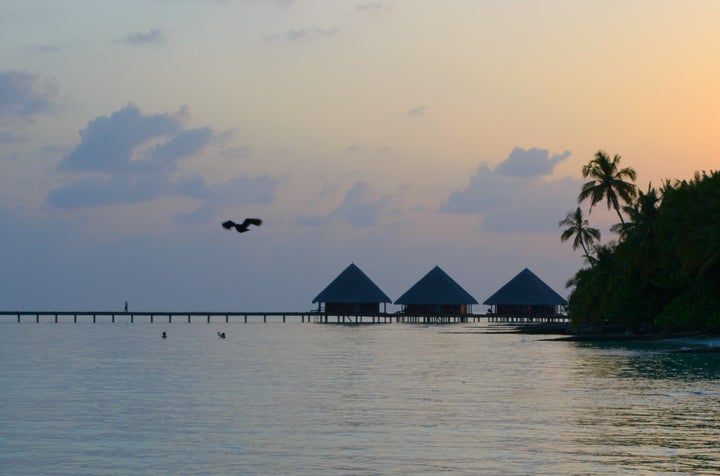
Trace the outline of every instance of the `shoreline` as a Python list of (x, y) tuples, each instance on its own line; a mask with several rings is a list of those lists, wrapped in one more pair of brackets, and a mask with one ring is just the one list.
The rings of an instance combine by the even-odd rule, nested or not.
[[(573, 342), (637, 342), (670, 341), (675, 340), (682, 344), (700, 346), (720, 352), (720, 332), (708, 330), (689, 332), (652, 332), (640, 333), (629, 331), (614, 330), (605, 332), (599, 331), (586, 332), (574, 330), (570, 324), (548, 323), (542, 324), (508, 325), (506, 331), (496, 330), (497, 333), (514, 333), (532, 335), (555, 335), (543, 340)], [(718, 345), (713, 346), (716, 340)]]

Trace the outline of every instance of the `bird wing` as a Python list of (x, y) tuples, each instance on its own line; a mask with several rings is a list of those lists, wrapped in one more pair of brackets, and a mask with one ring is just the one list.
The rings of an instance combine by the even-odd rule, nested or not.
[(223, 228), (228, 229), (228, 230), (233, 228), (236, 224), (232, 220), (228, 220), (222, 223)]
[(258, 218), (247, 218), (243, 221), (242, 225), (245, 229), (246, 228), (250, 225), (260, 226), (262, 224), (262, 220)]

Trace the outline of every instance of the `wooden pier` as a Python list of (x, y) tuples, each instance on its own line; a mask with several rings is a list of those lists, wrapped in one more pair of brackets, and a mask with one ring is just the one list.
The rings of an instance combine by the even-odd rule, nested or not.
[(161, 322), (166, 323), (181, 322), (190, 323), (194, 322), (217, 323), (283, 323), (290, 322), (352, 325), (357, 324), (380, 324), (397, 323), (420, 324), (454, 324), (482, 321), (504, 323), (529, 323), (568, 322), (567, 317), (562, 315), (540, 316), (503, 316), (491, 314), (421, 315), (398, 313), (383, 313), (364, 315), (344, 315), (319, 312), (160, 312), (74, 311), (0, 311), (0, 322), (68, 323), (89, 322), (128, 323), (143, 322), (150, 323)]
[(46, 322), (63, 323), (69, 322), (73, 323), (84, 322), (108, 322), (112, 323), (121, 322), (133, 323), (138, 322), (164, 322), (168, 323), (179, 322), (200, 322), (213, 323), (222, 322), (226, 323), (235, 322), (247, 323), (252, 322), (280, 322), (284, 323), (290, 320), (309, 323), (318, 320), (319, 315), (308, 312), (303, 313), (297, 312), (158, 312), (72, 311), (0, 311), (0, 320), (15, 320), (19, 323), (24, 322), (42, 323)]

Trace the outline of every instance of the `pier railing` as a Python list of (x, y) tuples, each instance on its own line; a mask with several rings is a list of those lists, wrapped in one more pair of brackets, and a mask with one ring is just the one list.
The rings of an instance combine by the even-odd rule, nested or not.
[(139, 322), (164, 322), (171, 323), (175, 322), (238, 323), (269, 322), (284, 323), (289, 321), (305, 323), (364, 324), (400, 323), (421, 324), (443, 324), (477, 322), (483, 320), (490, 322), (525, 323), (567, 322), (567, 317), (562, 315), (532, 316), (505, 316), (493, 314), (446, 314), (426, 315), (399, 313), (384, 313), (356, 315), (330, 314), (316, 311), (304, 312), (163, 312), (87, 311), (0, 311), (0, 322), (33, 322), (37, 323), (120, 322), (132, 323)]

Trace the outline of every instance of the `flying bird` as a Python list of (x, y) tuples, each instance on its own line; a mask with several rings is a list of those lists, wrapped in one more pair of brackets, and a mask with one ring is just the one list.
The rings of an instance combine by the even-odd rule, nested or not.
[(262, 220), (258, 218), (246, 218), (243, 222), (239, 224), (232, 221), (233, 220), (228, 220), (222, 223), (223, 228), (230, 230), (230, 229), (235, 228), (239, 233), (243, 233), (249, 231), (249, 226), (252, 225), (259, 226), (262, 224)]

